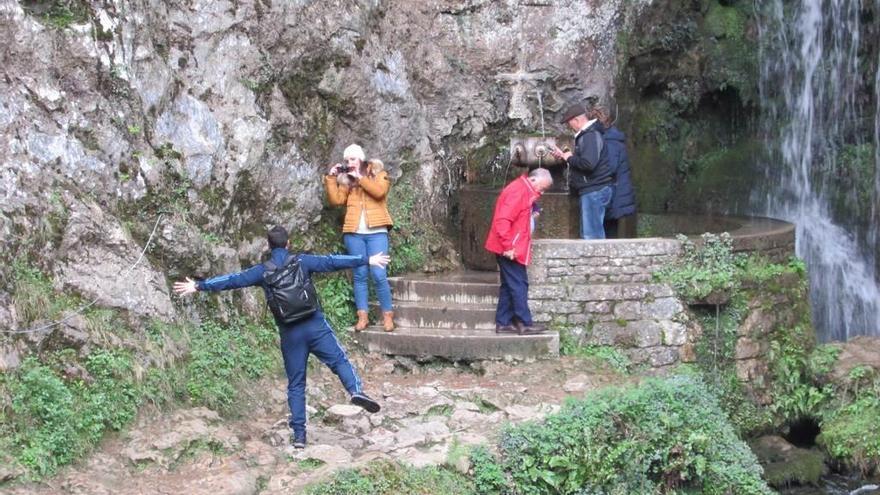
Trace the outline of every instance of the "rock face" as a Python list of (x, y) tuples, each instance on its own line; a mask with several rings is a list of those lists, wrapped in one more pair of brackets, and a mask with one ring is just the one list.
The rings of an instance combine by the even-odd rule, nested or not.
[[(645, 1), (471, 2), (436, 0), (414, 3), (400, 0), (343, 2), (198, 1), (185, 3), (76, 0), (58, 3), (70, 16), (44, 3), (0, 0), (0, 42), (7, 77), (0, 80), (0, 232), (7, 241), (0, 248), (0, 259), (6, 261), (27, 254), (30, 261), (57, 277), (56, 285), (108, 306), (166, 319), (173, 313), (163, 272), (203, 275), (257, 260), (263, 246), (250, 243), (268, 224), (281, 223), (301, 232), (320, 219), (322, 204), (320, 173), (351, 141), (363, 144), (369, 156), (383, 158), (395, 177), (413, 173), (429, 212), (444, 214), (471, 155), (482, 149), (496, 150), (512, 131), (539, 127), (538, 90), (549, 122), (567, 100), (614, 92), (616, 33), (632, 24)], [(123, 287), (110, 275), (134, 261), (159, 213), (165, 212), (157, 245)], [(1, 324), (16, 327), (15, 315), (3, 314)]]

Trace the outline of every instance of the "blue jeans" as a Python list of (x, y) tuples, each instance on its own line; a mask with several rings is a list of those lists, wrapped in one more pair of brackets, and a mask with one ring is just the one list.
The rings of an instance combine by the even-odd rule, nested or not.
[[(382, 311), (392, 311), (392, 299), (390, 287), (386, 275), (386, 269), (370, 265), (353, 268), (353, 280), (355, 305), (358, 310), (368, 310), (368, 279), (370, 274), (374, 282), (376, 291)], [(364, 234), (349, 233), (342, 236), (349, 255), (369, 257), (381, 252), (389, 255), (389, 248), (388, 233)]]
[(497, 325), (506, 326), (514, 323), (513, 319), (517, 317), (524, 326), (531, 326), (533, 322), (528, 305), (528, 292), (529, 284), (526, 266), (502, 256), (496, 256), (500, 274), (500, 287), (495, 319)]
[(306, 320), (281, 329), (280, 344), (285, 370), (288, 380), (287, 396), (291, 415), (289, 423), (295, 435), (304, 435), (306, 427), (306, 373), (309, 354), (313, 354), (336, 374), (350, 395), (362, 391), (362, 382), (321, 311), (319, 311)]
[(614, 190), (612, 186), (606, 186), (600, 189), (580, 195), (581, 217), (581, 239), (605, 239), (605, 233), (603, 223), (606, 209), (612, 198)]

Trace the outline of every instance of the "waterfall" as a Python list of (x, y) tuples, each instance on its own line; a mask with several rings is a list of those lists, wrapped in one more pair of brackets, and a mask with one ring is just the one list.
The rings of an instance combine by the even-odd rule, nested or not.
[[(760, 94), (764, 132), (768, 142), (764, 185), (752, 200), (758, 212), (797, 224), (797, 254), (805, 260), (809, 271), (814, 323), (821, 341), (846, 340), (855, 335), (880, 335), (880, 282), (877, 267), (878, 220), (880, 216), (880, 67), (876, 40), (863, 36), (870, 26), (862, 24), (866, 14), (871, 23), (873, 13), (880, 13), (880, 0), (755, 0), (760, 42)], [(852, 186), (862, 184), (865, 190)]]

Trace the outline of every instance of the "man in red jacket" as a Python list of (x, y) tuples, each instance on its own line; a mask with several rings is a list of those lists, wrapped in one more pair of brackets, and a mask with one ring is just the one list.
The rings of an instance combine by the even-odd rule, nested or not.
[(520, 176), (505, 187), (498, 197), (485, 248), (495, 254), (499, 267), (501, 284), (496, 312), (496, 333), (539, 334), (547, 329), (542, 326), (534, 324), (528, 306), (528, 284), (527, 267), (531, 258), (531, 230), (533, 206), (542, 193), (552, 186), (553, 180), (547, 169), (538, 168), (525, 175)]

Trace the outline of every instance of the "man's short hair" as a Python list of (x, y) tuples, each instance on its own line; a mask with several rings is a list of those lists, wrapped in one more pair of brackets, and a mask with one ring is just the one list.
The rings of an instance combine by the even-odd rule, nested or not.
[(529, 177), (531, 178), (540, 179), (548, 181), (551, 186), (553, 184), (553, 180), (552, 176), (549, 171), (545, 168), (540, 167), (536, 168), (529, 172)]
[(287, 247), (289, 236), (288, 231), (284, 227), (276, 225), (268, 231), (267, 238), (270, 249), (281, 248)]

